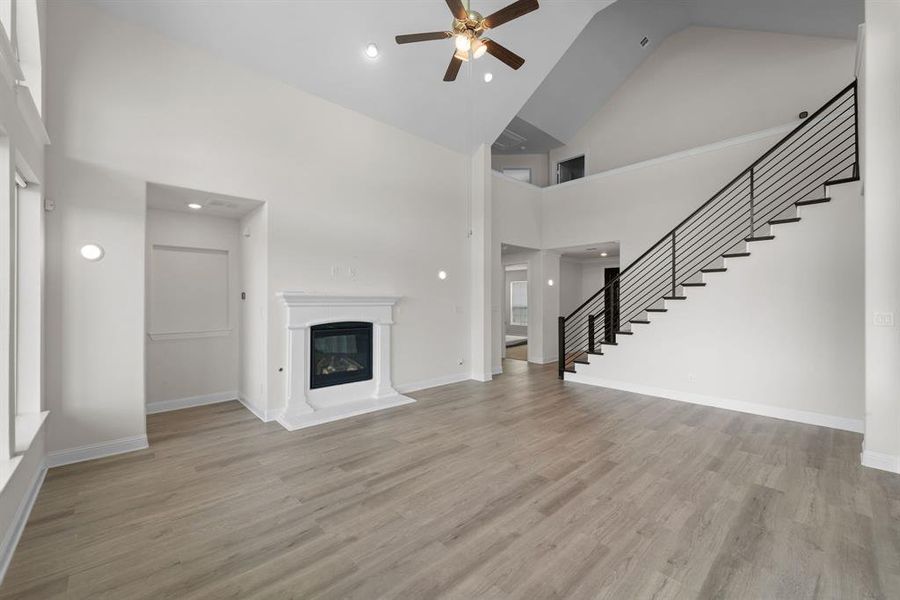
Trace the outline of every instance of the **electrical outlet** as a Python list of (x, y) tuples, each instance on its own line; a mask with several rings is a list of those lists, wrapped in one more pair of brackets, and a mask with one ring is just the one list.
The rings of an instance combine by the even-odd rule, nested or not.
[(874, 315), (873, 322), (874, 326), (883, 327), (894, 327), (894, 313), (885, 313), (875, 312)]

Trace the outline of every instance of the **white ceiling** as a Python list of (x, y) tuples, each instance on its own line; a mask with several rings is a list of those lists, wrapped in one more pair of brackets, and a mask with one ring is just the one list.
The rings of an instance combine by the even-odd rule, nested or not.
[(603, 242), (564, 248), (555, 249), (555, 251), (560, 253), (563, 257), (578, 262), (583, 262), (601, 259), (617, 259), (620, 255), (620, 244), (616, 241), (610, 242)]
[[(596, 14), (517, 115), (519, 119), (542, 131), (549, 138), (568, 142), (652, 51), (670, 35), (690, 25), (709, 26), (855, 39), (858, 26), (864, 19), (864, 0), (619, 0), (614, 5)], [(536, 135), (530, 152), (545, 152), (557, 146), (535, 147), (542, 138)], [(650, 42), (642, 48), (640, 42), (645, 35)], [(515, 121), (509, 125), (519, 134)], [(508, 152), (495, 146), (495, 151)]]
[[(118, 17), (148, 27), (167, 37), (201, 49), (455, 150), (469, 151), (481, 143), (494, 141), (548, 74), (591, 17), (614, 0), (541, 0), (541, 9), (491, 31), (491, 38), (523, 56), (527, 63), (518, 71), (513, 71), (489, 55), (464, 66), (456, 83), (444, 83), (442, 77), (452, 54), (452, 39), (399, 46), (392, 39), (397, 34), (439, 30), (449, 27), (452, 18), (444, 0), (266, 0), (197, 0), (174, 2), (170, 0), (90, 0)], [(471, 8), (486, 15), (508, 4), (513, 0), (473, 0)], [(369, 41), (377, 44), (382, 54), (374, 61), (364, 57), (363, 50)], [(494, 74), (493, 82), (485, 85), (481, 76), (488, 70)]]
[[(147, 204), (148, 208), (235, 219), (239, 219), (248, 214), (263, 203), (260, 201), (237, 197), (172, 186), (150, 183), (147, 187)], [(203, 208), (198, 210), (187, 208), (189, 203), (200, 204)]]

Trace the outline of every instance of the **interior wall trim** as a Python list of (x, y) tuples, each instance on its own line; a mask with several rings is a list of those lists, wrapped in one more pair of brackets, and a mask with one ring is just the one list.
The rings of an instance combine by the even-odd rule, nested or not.
[(237, 399), (246, 409), (252, 413), (259, 419), (264, 422), (269, 422), (274, 420), (274, 417), (268, 409), (260, 409), (252, 404), (244, 397), (239, 395)]
[(146, 434), (142, 434), (73, 448), (48, 452), (46, 461), (47, 467), (51, 468), (120, 454), (145, 449), (149, 447), (148, 439)]
[(46, 463), (41, 463), (31, 482), (25, 495), (19, 503), (9, 528), (0, 544), (0, 585), (2, 583), (26, 524), (44, 481), (47, 470)]
[(430, 379), (418, 381), (396, 386), (395, 388), (399, 393), (404, 394), (440, 386), (469, 380), (471, 378), (469, 373), (456, 373)]
[(203, 331), (188, 331), (166, 332), (150, 332), (146, 335), (153, 341), (177, 340), (188, 339), (195, 339), (215, 337), (225, 337), (231, 335), (234, 329), (228, 328), (227, 329)]
[(861, 464), (864, 466), (894, 473), (900, 474), (900, 456), (891, 455), (864, 449), (861, 455)]
[(640, 384), (585, 376), (572, 373), (565, 373), (565, 380), (577, 383), (582, 383), (641, 394), (750, 414), (859, 433), (864, 432), (864, 420), (855, 419), (762, 404), (732, 399), (715, 397), (696, 393), (672, 390)]
[(146, 414), (153, 414), (218, 403), (235, 400), (239, 400), (239, 394), (236, 390), (228, 391), (182, 398), (153, 402), (148, 402), (146, 406)]

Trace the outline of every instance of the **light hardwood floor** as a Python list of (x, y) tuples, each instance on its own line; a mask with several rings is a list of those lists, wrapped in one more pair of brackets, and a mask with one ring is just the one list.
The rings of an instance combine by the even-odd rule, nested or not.
[(509, 359), (524, 361), (528, 360), (527, 356), (528, 350), (527, 344), (522, 344), (514, 346), (508, 346), (506, 349), (506, 357)]
[(259, 421), (236, 402), (149, 416), (150, 450), (50, 471), (0, 593), (3, 598), (223, 599), (228, 598), (612, 598), (900, 598), (900, 477), (858, 467), (860, 435), (557, 381), (554, 368), (506, 360), (507, 373), (488, 384), (466, 382), (416, 393), (417, 404), (292, 433)]

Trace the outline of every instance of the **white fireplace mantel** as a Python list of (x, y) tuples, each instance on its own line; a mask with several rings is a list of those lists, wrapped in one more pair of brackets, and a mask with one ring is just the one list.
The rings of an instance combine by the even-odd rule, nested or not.
[[(400, 394), (393, 388), (391, 378), (391, 326), (393, 322), (393, 307), (401, 298), (392, 296), (352, 296), (312, 294), (303, 292), (285, 291), (278, 294), (286, 308), (287, 346), (287, 399), (285, 409), (276, 420), (288, 430), (294, 430), (410, 403), (415, 401)], [(309, 386), (310, 376), (310, 326), (341, 321), (371, 322), (373, 326), (373, 376), (371, 380), (350, 383), (312, 390)]]

